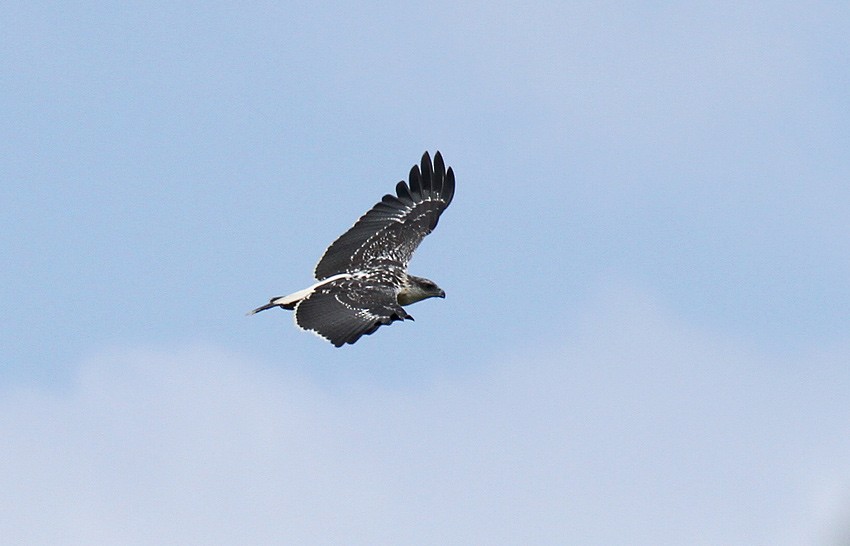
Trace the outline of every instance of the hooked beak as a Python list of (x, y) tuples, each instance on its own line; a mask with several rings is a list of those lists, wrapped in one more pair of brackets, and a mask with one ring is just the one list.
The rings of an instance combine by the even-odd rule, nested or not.
[(446, 296), (445, 291), (441, 289), (439, 295), (440, 298), (445, 298)]

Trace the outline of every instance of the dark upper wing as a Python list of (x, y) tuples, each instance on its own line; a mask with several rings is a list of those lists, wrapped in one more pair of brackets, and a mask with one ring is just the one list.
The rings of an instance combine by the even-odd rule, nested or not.
[(440, 215), (451, 202), (455, 188), (454, 173), (450, 167), (447, 172), (440, 152), (436, 152), (433, 165), (429, 155), (426, 151), (421, 160), (421, 168), (414, 165), (409, 174), (409, 185), (402, 181), (396, 185), (396, 196), (389, 194), (364, 215), (346, 232), (330, 245), (315, 268), (315, 278), (322, 280), (336, 274), (361, 270), (370, 266), (388, 262), (406, 268), (411, 256), (424, 237), (432, 231), (437, 224)]
[(394, 286), (380, 279), (355, 278), (335, 280), (320, 287), (297, 305), (295, 312), (296, 324), (303, 329), (312, 331), (339, 347), (346, 343), (353, 344), (363, 335), (373, 334), (381, 325), (387, 325), (397, 320), (412, 319), (397, 302)]

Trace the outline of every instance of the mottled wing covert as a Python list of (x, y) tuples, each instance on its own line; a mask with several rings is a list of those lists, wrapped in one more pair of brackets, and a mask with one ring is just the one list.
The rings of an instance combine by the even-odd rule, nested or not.
[(374, 333), (380, 326), (389, 324), (398, 320), (413, 319), (398, 303), (394, 287), (390, 284), (376, 283), (375, 279), (361, 278), (338, 279), (324, 285), (297, 304), (295, 311), (295, 321), (300, 328), (311, 331), (328, 340), (338, 348), (346, 343), (353, 344), (362, 336)]

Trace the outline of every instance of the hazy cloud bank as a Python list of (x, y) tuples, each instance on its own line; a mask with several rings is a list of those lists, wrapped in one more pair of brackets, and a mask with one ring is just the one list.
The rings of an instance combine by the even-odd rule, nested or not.
[(630, 292), (602, 294), (580, 322), (564, 328), (565, 338), (531, 354), (519, 350), (475, 375), (436, 377), (430, 385), (399, 389), (359, 382), (329, 389), (308, 378), (213, 349), (113, 352), (82, 363), (74, 384), (64, 392), (7, 391), (2, 402), (3, 459), (0, 532), (9, 542), (103, 544), (238, 543), (589, 544), (839, 544), (850, 514), (850, 442), (846, 434), (850, 414), (844, 394), (849, 380), (836, 351), (809, 357), (771, 357), (687, 328), (653, 302)]

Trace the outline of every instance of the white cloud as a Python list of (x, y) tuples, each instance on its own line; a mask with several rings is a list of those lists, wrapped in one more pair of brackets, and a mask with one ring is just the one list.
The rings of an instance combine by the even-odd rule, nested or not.
[(82, 364), (76, 380), (65, 392), (7, 391), (0, 405), (4, 418), (0, 534), (11, 543), (148, 544), (272, 543), (377, 544), (835, 544), (850, 512), (850, 443), (845, 434), (850, 417), (843, 394), (849, 375), (829, 353), (812, 358), (771, 357), (684, 327), (653, 302), (626, 290), (600, 295), (581, 323), (568, 328), (554, 350), (519, 351), (480, 373), (441, 377), (425, 387), (398, 389), (359, 382), (328, 389), (304, 377), (214, 350), (113, 353)]

